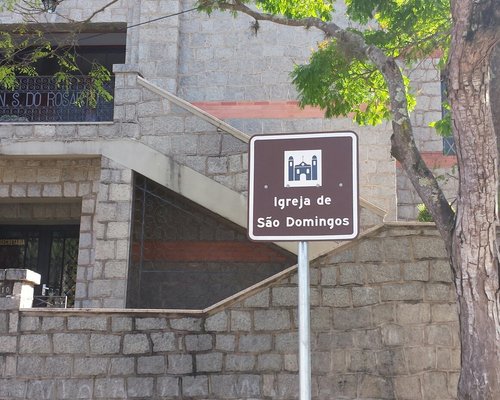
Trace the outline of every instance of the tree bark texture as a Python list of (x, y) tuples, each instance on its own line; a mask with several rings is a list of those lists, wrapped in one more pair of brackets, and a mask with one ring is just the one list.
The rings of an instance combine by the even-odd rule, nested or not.
[(460, 331), (462, 351), (462, 366), (457, 397), (461, 400), (489, 400), (500, 399), (500, 314), (498, 245), (496, 239), (498, 172), (498, 152), (489, 99), (490, 66), (489, 56), (498, 38), (498, 27), (493, 24), (489, 26), (481, 19), (491, 13), (495, 14), (495, 0), (480, 2), (457, 0), (451, 3), (454, 22), (449, 64), (449, 90), (454, 136), (456, 143), (459, 174), (459, 188), (456, 221), (452, 242), (451, 259), (458, 299)]
[(493, 119), (493, 123), (497, 139), (497, 148), (500, 155), (500, 43), (497, 43), (491, 57), (490, 64), (491, 71), (490, 92), (490, 100)]

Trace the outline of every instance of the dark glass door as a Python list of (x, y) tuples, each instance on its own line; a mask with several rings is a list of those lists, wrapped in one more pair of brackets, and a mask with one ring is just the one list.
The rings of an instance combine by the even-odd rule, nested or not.
[(35, 296), (43, 295), (48, 297), (55, 296), (67, 296), (68, 307), (74, 305), (78, 251), (79, 225), (58, 225), (42, 226), (20, 225), (16, 226), (8, 225), (0, 225), (0, 268), (24, 268), (33, 270), (41, 275), (41, 284), (35, 288)]

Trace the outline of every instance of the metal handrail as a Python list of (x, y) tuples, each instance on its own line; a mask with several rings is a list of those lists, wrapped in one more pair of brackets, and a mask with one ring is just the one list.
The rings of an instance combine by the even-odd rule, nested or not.
[(34, 296), (33, 301), (33, 308), (45, 307), (50, 308), (67, 308), (67, 300), (68, 302), (67, 296), (45, 296)]

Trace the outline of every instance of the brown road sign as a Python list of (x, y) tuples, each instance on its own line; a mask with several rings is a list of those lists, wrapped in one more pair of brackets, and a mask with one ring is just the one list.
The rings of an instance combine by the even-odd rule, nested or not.
[(357, 135), (352, 132), (326, 132), (320, 133), (282, 134), (272, 135), (255, 135), (250, 140), (249, 163), (249, 189), (248, 232), (250, 239), (258, 241), (277, 241), (346, 240), (355, 238), (358, 233), (358, 154)]

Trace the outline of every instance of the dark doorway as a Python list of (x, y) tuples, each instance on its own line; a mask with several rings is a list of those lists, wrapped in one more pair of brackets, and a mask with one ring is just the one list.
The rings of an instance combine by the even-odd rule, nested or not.
[(52, 297), (67, 296), (67, 305), (71, 307), (74, 303), (78, 253), (79, 225), (0, 225), (0, 269), (17, 268), (33, 270), (41, 275), (41, 285), (35, 287), (35, 296), (46, 296), (48, 301)]

